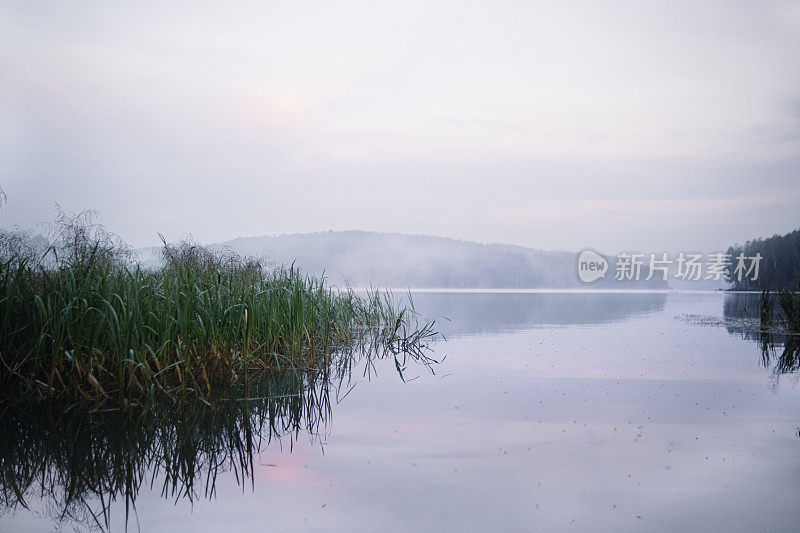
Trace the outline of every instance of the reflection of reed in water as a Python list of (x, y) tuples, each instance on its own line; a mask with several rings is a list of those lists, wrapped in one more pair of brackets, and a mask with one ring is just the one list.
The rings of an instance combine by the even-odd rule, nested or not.
[(775, 296), (767, 291), (760, 293), (730, 294), (725, 296), (724, 313), (726, 321), (726, 327), (729, 333), (741, 335), (745, 339), (757, 342), (761, 350), (761, 363), (766, 368), (770, 368), (774, 363), (773, 372), (780, 374), (792, 373), (800, 369), (800, 333), (797, 329), (797, 313), (794, 307), (798, 301), (796, 294), (786, 291), (780, 291), (777, 296), (779, 305), (775, 306)]
[(331, 415), (331, 392), (335, 398), (350, 392), (354, 363), (364, 363), (373, 372), (376, 358), (394, 357), (396, 367), (402, 372), (406, 363), (421, 363), (428, 366), (434, 361), (421, 353), (395, 353), (391, 350), (377, 357), (343, 358), (340, 364), (318, 372), (285, 369), (255, 383), (231, 391), (230, 399), (218, 401), (210, 405), (198, 399), (175, 402), (164, 399), (146, 406), (133, 405), (126, 409), (106, 409), (81, 405), (69, 406), (52, 402), (14, 401), (0, 403), (0, 507), (4, 513), (27, 507), (33, 501), (42, 500), (47, 515), (58, 523), (105, 529), (110, 527), (111, 503), (124, 501), (126, 524), (142, 487), (160, 487), (161, 496), (175, 500), (215, 497), (215, 483), (219, 473), (233, 471), (238, 484), (253, 483), (254, 456), (274, 440), (288, 441), (289, 449), (300, 435), (309, 435), (313, 441), (328, 432)]
[(759, 333), (758, 341), (761, 347), (762, 363), (765, 368), (769, 368), (771, 361), (775, 361), (774, 372), (782, 374), (796, 372), (800, 367), (800, 337), (796, 334), (787, 334), (780, 336), (775, 335), (767, 331)]

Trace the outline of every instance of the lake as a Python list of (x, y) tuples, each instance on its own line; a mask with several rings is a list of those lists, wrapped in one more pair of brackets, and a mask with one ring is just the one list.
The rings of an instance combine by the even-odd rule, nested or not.
[[(109, 505), (110, 530), (124, 531), (127, 502), (130, 531), (220, 531), (531, 530), (580, 531), (657, 530), (793, 531), (800, 527), (800, 386), (792, 365), (779, 366), (780, 346), (766, 356), (749, 334), (723, 321), (755, 310), (756, 295), (708, 293), (539, 291), (521, 292), (424, 291), (411, 294), (418, 312), (434, 319), (448, 340), (434, 345), (432, 371), (408, 361), (401, 380), (393, 359), (376, 361), (365, 378), (363, 368), (354, 369), (351, 381), (305, 404), (319, 408), (301, 412), (302, 423), (277, 428), (271, 442), (263, 442), (244, 471), (218, 460), (211, 494), (208, 498), (208, 461), (184, 476), (195, 477), (196, 494), (191, 498), (179, 490), (164, 495), (164, 467), (149, 481), (158, 460), (143, 461), (145, 479), (131, 502), (119, 497)], [(57, 498), (31, 483), (24, 510), (5, 486), (1, 531), (33, 531), (90, 527), (86, 512), (73, 506), (65, 516)], [(57, 479), (91, 478), (92, 465)], [(59, 438), (46, 428), (32, 437), (38, 443)], [(0, 463), (17, 456), (8, 443), (0, 451)], [(87, 432), (115, 431), (111, 425), (86, 425)], [(90, 497), (83, 504), (96, 511), (103, 503)], [(54, 445), (41, 446), (43, 462)], [(72, 459), (60, 462), (69, 472)], [(64, 497), (64, 486), (51, 491)]]

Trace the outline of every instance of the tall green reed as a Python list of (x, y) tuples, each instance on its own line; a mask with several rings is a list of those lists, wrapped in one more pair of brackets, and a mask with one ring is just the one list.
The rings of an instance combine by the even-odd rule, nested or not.
[[(759, 300), (760, 321), (763, 330), (777, 325), (790, 334), (800, 334), (800, 293), (785, 288), (775, 291), (771, 291), (765, 287), (762, 291)], [(780, 313), (775, 314), (775, 306), (774, 304), (776, 296), (779, 305)]]
[(324, 279), (307, 276), (293, 266), (269, 269), (257, 260), (209, 250), (190, 242), (163, 245), (161, 268), (146, 269), (131, 260), (131, 255), (121, 242), (85, 216), (68, 217), (60, 213), (52, 245), (40, 256), (10, 240), (0, 266), (0, 381), (25, 393), (96, 400), (112, 397), (126, 400), (143, 395), (193, 394), (210, 400), (231, 384), (286, 367), (326, 372), (332, 365), (343, 365), (357, 351), (387, 351), (404, 357), (424, 358), (424, 347), (437, 336), (431, 324), (420, 323), (413, 308), (401, 308), (389, 293), (374, 290), (361, 295), (350, 289), (338, 290), (327, 285)]

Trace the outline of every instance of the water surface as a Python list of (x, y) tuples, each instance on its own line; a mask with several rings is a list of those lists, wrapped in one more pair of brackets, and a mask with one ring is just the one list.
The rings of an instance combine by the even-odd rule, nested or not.
[[(401, 381), (391, 360), (378, 363), (370, 380), (360, 377), (354, 390), (335, 391), (311, 434), (298, 428), (254, 454), (251, 478), (238, 471), (217, 472), (213, 498), (163, 497), (160, 482), (139, 489), (128, 529), (145, 531), (302, 530), (366, 531), (375, 530), (659, 530), (792, 531), (800, 525), (800, 387), (792, 368), (777, 366), (746, 331), (685, 320), (686, 314), (722, 318), (743, 312), (754, 302), (750, 296), (715, 293), (522, 293), (426, 292), (412, 294), (418, 310), (436, 321), (449, 340), (436, 346), (435, 375), (409, 365)], [(0, 516), (0, 531), (51, 530), (59, 515), (51, 500), (29, 497), (29, 510), (17, 508)], [(112, 503), (111, 530), (125, 529), (125, 501)], [(85, 524), (64, 518), (62, 527), (83, 529)]]

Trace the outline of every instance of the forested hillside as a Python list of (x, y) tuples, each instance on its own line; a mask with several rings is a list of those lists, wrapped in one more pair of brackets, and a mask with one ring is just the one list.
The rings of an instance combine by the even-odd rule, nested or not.
[[(732, 284), (731, 288), (737, 290), (748, 290), (761, 289), (765, 284), (770, 288), (780, 288), (784, 287), (794, 289), (800, 288), (800, 229), (784, 235), (776, 235), (764, 239), (760, 238), (748, 241), (742, 245), (738, 244), (728, 248), (727, 253), (732, 255), (733, 260), (728, 276)], [(747, 257), (755, 257), (758, 253), (762, 257), (759, 268), (759, 274), (758, 279), (754, 281), (748, 277), (739, 282), (733, 274), (733, 269), (736, 263), (736, 258), (741, 252)]]

